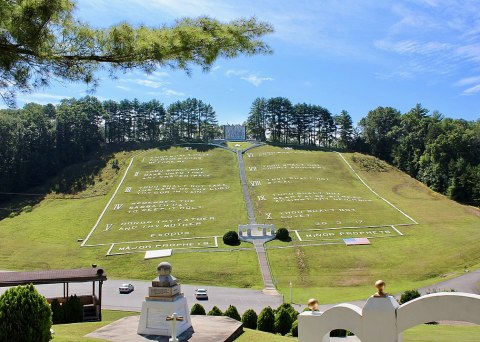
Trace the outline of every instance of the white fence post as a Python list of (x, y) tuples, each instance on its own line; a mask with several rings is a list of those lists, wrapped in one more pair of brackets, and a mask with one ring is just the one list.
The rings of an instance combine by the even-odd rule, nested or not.
[(303, 312), (298, 316), (299, 342), (326, 342), (330, 340), (329, 335), (331, 330), (340, 329), (351, 331), (363, 342), (402, 342), (402, 332), (417, 325), (433, 321), (445, 320), (460, 321), (480, 324), (480, 294), (458, 293), (437, 293), (423, 296), (400, 306), (392, 296), (380, 297), (372, 297), (368, 299), (363, 309), (351, 304), (341, 304), (333, 307), (323, 312)]

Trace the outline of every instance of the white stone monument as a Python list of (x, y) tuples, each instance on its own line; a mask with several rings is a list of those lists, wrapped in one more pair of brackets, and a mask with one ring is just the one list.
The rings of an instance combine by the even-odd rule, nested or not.
[(363, 309), (351, 304), (339, 304), (323, 312), (315, 311), (316, 300), (312, 299), (312, 308), (309, 301), (310, 312), (303, 312), (298, 317), (298, 329), (299, 342), (307, 342), (330, 341), (330, 331), (337, 329), (344, 329), (354, 333), (362, 342), (402, 342), (402, 332), (417, 325), (435, 321), (459, 321), (480, 324), (480, 295), (459, 292), (453, 293), (437, 293), (421, 296), (400, 306), (394, 298), (384, 292), (385, 282), (380, 280), (375, 283), (378, 291), (368, 299)]
[[(137, 331), (138, 334), (155, 335), (172, 337), (172, 341), (175, 341), (177, 336), (181, 334), (192, 326), (186, 299), (181, 291), (180, 284), (178, 284), (176, 278), (171, 275), (172, 265), (167, 262), (163, 262), (158, 265), (157, 269), (158, 277), (152, 281), (152, 285), (149, 289), (149, 293), (142, 305), (142, 309), (139, 323)], [(176, 328), (176, 336), (172, 336), (172, 324), (171, 319), (173, 313), (175, 317), (182, 316), (182, 320), (175, 320)]]

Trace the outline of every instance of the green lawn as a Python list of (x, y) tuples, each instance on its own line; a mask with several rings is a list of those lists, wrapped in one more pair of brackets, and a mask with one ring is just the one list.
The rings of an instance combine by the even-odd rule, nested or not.
[(419, 325), (404, 332), (404, 342), (450, 342), (454, 341), (471, 342), (476, 342), (479, 340), (480, 332), (480, 326), (461, 326), (439, 325)]
[(57, 342), (61, 342), (100, 341), (99, 339), (89, 338), (82, 337), (94, 331), (119, 319), (125, 317), (129, 316), (138, 315), (138, 312), (117, 311), (109, 310), (102, 310), (102, 314), (103, 318), (102, 322), (81, 323), (53, 325), (52, 327), (55, 332), (52, 341)]
[[(454, 341), (477, 342), (480, 331), (480, 326), (462, 326), (458, 325), (454, 326), (446, 325), (422, 325), (409, 329), (404, 334), (404, 342), (449, 342)], [(99, 328), (111, 323), (123, 317), (139, 314), (136, 312), (129, 312), (106, 310), (102, 310), (103, 321), (101, 322), (54, 325), (53, 328), (55, 332), (53, 340), (55, 342), (100, 341), (99, 339), (90, 339), (83, 337)], [(297, 338), (286, 337), (249, 329), (244, 329), (244, 333), (235, 341), (242, 342), (279, 342), (298, 341)]]
[(227, 147), (237, 150), (242, 150), (251, 146), (253, 146), (253, 144), (249, 142), (244, 142), (240, 141), (236, 142), (228, 141), (227, 143)]
[[(323, 303), (340, 302), (366, 298), (374, 292), (373, 284), (377, 278), (387, 280), (388, 291), (395, 293), (431, 284), (455, 273), (462, 274), (465, 265), (472, 267), (480, 260), (480, 250), (476, 247), (480, 242), (480, 213), (478, 209), (461, 205), (432, 191), (417, 181), (391, 167), (371, 167), (371, 158), (360, 155), (343, 154), (362, 179), (378, 193), (417, 221), (420, 225), (396, 226), (405, 236), (391, 238), (371, 239), (372, 245), (347, 247), (341, 244), (314, 246), (302, 246), (305, 242), (299, 241), (293, 233), (291, 243), (272, 242), (268, 244), (268, 255), (274, 278), (285, 298), (289, 298), (289, 282), (293, 282), (293, 302), (304, 303), (311, 297), (316, 297)], [(274, 193), (287, 192), (295, 197), (297, 192), (336, 192), (342, 195), (351, 195), (372, 198), (351, 171), (345, 168), (335, 152), (318, 152), (287, 150), (276, 147), (267, 146), (251, 150), (253, 155), (245, 158), (248, 167), (256, 166), (257, 171), (248, 171), (249, 180), (260, 180), (262, 185), (251, 187), (256, 201), (257, 214), (262, 218), (262, 213), (271, 212), (273, 219), (269, 221), (280, 227), (303, 230), (315, 227), (315, 217), (298, 217), (283, 219), (277, 215), (285, 211), (312, 209), (335, 209), (343, 201), (313, 200), (289, 203), (272, 201)], [(382, 206), (376, 202), (351, 203), (350, 208), (364, 208), (353, 213), (339, 213), (333, 217), (342, 222), (360, 219), (371, 224), (402, 222), (404, 218), (396, 211), (387, 206)], [(312, 172), (315, 176), (306, 176), (305, 169), (282, 169), (263, 171), (265, 165), (287, 165), (297, 163), (325, 166)], [(328, 214), (317, 214), (330, 226), (334, 227), (337, 223), (328, 218)], [(272, 182), (291, 181), (281, 188), (279, 184), (267, 184)], [(322, 180), (305, 180), (301, 177), (317, 177)], [(259, 201), (257, 197), (264, 195), (267, 201)], [(291, 247), (282, 249), (272, 248), (278, 246)]]
[[(111, 172), (110, 163), (96, 179), (96, 184), (103, 189), (108, 188), (106, 195), (99, 196), (90, 188), (72, 198), (66, 199), (59, 195), (51, 195), (34, 207), (31, 212), (23, 212), (18, 216), (0, 221), (0, 269), (20, 270), (43, 269), (57, 269), (75, 267), (87, 267), (95, 262), (105, 268), (108, 276), (125, 279), (151, 279), (155, 274), (155, 268), (159, 260), (144, 261), (141, 253), (105, 257), (110, 245), (91, 247), (80, 247), (79, 239), (84, 239), (89, 233), (114, 192), (133, 156), (140, 161), (144, 158), (161, 157), (168, 161), (173, 161), (174, 156), (191, 154), (195, 157), (202, 152), (204, 160), (191, 159), (177, 166), (162, 165), (163, 169), (181, 169), (185, 170), (201, 167), (212, 177), (203, 177), (201, 181), (190, 178), (161, 181), (161, 185), (227, 184), (230, 189), (217, 191), (211, 190), (196, 194), (172, 196), (147, 195), (148, 201), (163, 199), (186, 199), (198, 201), (197, 205), (202, 205), (215, 220), (205, 222), (188, 230), (192, 236), (204, 236), (221, 235), (228, 230), (236, 229), (238, 223), (246, 223), (247, 217), (240, 187), (239, 174), (235, 154), (224, 149), (216, 148), (205, 151), (187, 150), (183, 147), (174, 147), (167, 149), (116, 154), (113, 158), (119, 161), (120, 171), (116, 174)], [(220, 237), (216, 250), (228, 249), (232, 252), (190, 253), (188, 249), (176, 250), (169, 260), (175, 268), (175, 275), (181, 282), (241, 287), (261, 288), (262, 282), (257, 263), (257, 257), (250, 244), (244, 243), (237, 247), (225, 246)], [(115, 230), (104, 232), (107, 223), (137, 220), (138, 214), (129, 213), (125, 210), (113, 211), (110, 206), (105, 217), (87, 242), (104, 243), (138, 240), (164, 240), (150, 237), (149, 229), (125, 231)], [(150, 169), (159, 169), (158, 164), (134, 164), (112, 204), (133, 202), (134, 195), (123, 192), (126, 186), (137, 187), (141, 185), (135, 181), (135, 172)], [(205, 216), (205, 213), (191, 214), (194, 210), (179, 210), (158, 214), (163, 219), (177, 219)], [(156, 232), (186, 232), (185, 227), (161, 228)], [(200, 271), (208, 264), (208, 272)], [(199, 162), (201, 166), (192, 166), (193, 162)]]
[[(254, 203), (258, 223), (273, 223), (278, 228), (282, 227), (292, 230), (322, 229), (344, 227), (389, 226), (395, 224), (409, 224), (413, 222), (372, 193), (364, 184), (354, 176), (343, 159), (337, 153), (317, 151), (293, 150), (270, 146), (263, 146), (248, 151), (244, 157), (251, 196)], [(312, 243), (318, 242), (313, 239)]]
[[(122, 184), (90, 237), (84, 245), (94, 245), (114, 243), (122, 243), (123, 247), (146, 250), (149, 245), (153, 250), (164, 241), (169, 241), (174, 247), (178, 244), (180, 248), (184, 248), (185, 243), (191, 243), (193, 247), (213, 247), (215, 242), (212, 236), (221, 236), (228, 230), (236, 229), (238, 225), (247, 222), (246, 208), (244, 203), (239, 180), (239, 172), (235, 154), (222, 148), (211, 148), (204, 151), (192, 149), (188, 150), (184, 147), (173, 147), (160, 150), (153, 149), (140, 154), (134, 158)], [(159, 243), (144, 243), (140, 245), (130, 243), (135, 242), (155, 241)], [(203, 238), (203, 239), (184, 240), (182, 239)]]
[[(336, 228), (346, 226), (379, 225), (409, 223), (408, 219), (372, 193), (359, 181), (338, 154), (332, 152), (292, 150), (269, 146), (249, 150), (253, 155), (244, 157), (249, 181), (260, 181), (262, 185), (250, 187), (259, 223), (274, 223), (279, 227), (299, 230), (302, 241), (294, 234), (290, 243), (274, 241), (266, 245), (274, 278), (286, 299), (289, 295), (289, 282), (293, 282), (293, 301), (304, 304), (308, 298), (317, 297), (321, 303), (338, 302), (366, 298), (375, 291), (372, 285), (379, 277), (387, 281), (387, 291), (394, 293), (430, 284), (456, 274), (462, 274), (466, 265), (471, 271), (480, 266), (480, 215), (478, 209), (461, 205), (433, 192), (420, 183), (395, 169), (362, 155), (342, 154), (363, 179), (379, 194), (418, 221), (420, 225), (396, 226), (405, 236), (371, 239), (372, 246), (345, 247), (338, 234), (335, 245), (303, 246), (312, 243), (326, 243), (326, 239), (306, 236), (314, 229)], [(212, 240), (202, 239), (234, 229), (240, 223), (247, 223), (235, 154), (220, 148), (204, 148), (200, 146), (187, 150), (183, 147), (117, 153), (113, 158), (119, 160), (119, 173), (114, 173), (110, 162), (95, 179), (96, 184), (73, 196), (49, 195), (29, 212), (0, 221), (0, 269), (22, 270), (85, 267), (95, 263), (105, 268), (109, 277), (128, 279), (152, 279), (158, 260), (143, 261), (143, 253), (105, 257), (112, 242), (143, 241), (157, 244), (151, 234), (188, 232), (201, 245)], [(219, 238), (217, 248), (202, 248), (211, 251), (229, 250), (225, 252), (191, 252), (199, 249), (176, 249), (168, 260), (173, 264), (175, 274), (182, 283), (259, 288), (263, 286), (256, 255), (250, 244), (243, 243), (238, 247), (225, 246)], [(142, 194), (146, 202), (192, 200), (191, 206), (203, 206), (198, 209), (178, 209), (171, 206), (187, 202), (168, 202), (168, 208), (159, 212), (127, 213), (138, 203), (138, 188), (148, 184), (179, 186), (226, 184), (229, 188), (194, 193)], [(194, 226), (151, 227), (141, 224), (120, 225), (125, 222), (175, 220), (203, 216), (216, 218)], [(117, 194), (87, 244), (107, 244), (103, 246), (80, 247), (79, 239), (86, 238), (117, 187), (132, 157), (134, 162)], [(167, 174), (167, 170), (200, 171), (209, 176), (179, 179), (157, 177)], [(188, 155), (182, 163), (176, 159), (179, 155)], [(124, 204), (120, 210), (112, 210), (116, 204)], [(116, 252), (127, 244), (116, 244)], [(351, 228), (336, 232), (352, 233)], [(272, 213), (272, 220), (267, 220), (266, 213)], [(131, 248), (144, 244), (135, 242)], [(125, 192), (127, 186), (132, 188), (130, 192)]]
[(288, 337), (277, 335), (272, 334), (256, 330), (252, 330), (250, 329), (244, 328), (244, 333), (234, 341), (241, 342), (261, 342), (265, 341), (272, 342), (291, 342), (298, 341), (298, 338)]

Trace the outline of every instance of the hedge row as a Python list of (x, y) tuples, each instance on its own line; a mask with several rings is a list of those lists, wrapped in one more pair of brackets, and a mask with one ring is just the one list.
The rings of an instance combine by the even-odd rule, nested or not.
[[(206, 315), (215, 316), (227, 316), (243, 323), (245, 328), (253, 329), (257, 329), (261, 331), (285, 335), (289, 334), (294, 337), (298, 337), (298, 327), (297, 316), (299, 313), (294, 309), (292, 305), (286, 303), (281, 305), (275, 310), (269, 306), (263, 309), (258, 316), (253, 309), (248, 309), (240, 316), (235, 306), (230, 305), (224, 313), (215, 305)], [(192, 307), (190, 313), (192, 315), (205, 315), (205, 310), (201, 304), (196, 303)]]

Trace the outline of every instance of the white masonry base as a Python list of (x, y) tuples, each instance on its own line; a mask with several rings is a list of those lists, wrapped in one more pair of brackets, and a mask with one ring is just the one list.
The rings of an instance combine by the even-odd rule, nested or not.
[(352, 332), (363, 342), (402, 342), (402, 332), (417, 325), (434, 321), (457, 321), (468, 322), (480, 325), (480, 295), (457, 292), (452, 293), (440, 292), (419, 297), (400, 306), (392, 296), (382, 298), (370, 297), (367, 301), (363, 309), (351, 304), (339, 304), (323, 312), (303, 312), (298, 317), (298, 330), (299, 342), (323, 342), (330, 341), (330, 331), (337, 329), (344, 329)]
[(139, 323), (137, 331), (137, 334), (166, 336), (170, 337), (172, 330), (172, 321), (166, 321), (167, 316), (171, 316), (174, 312), (183, 317), (183, 321), (177, 321), (177, 336), (181, 334), (192, 326), (187, 304), (186, 298), (182, 296), (174, 301), (145, 300), (142, 305), (142, 309)]

